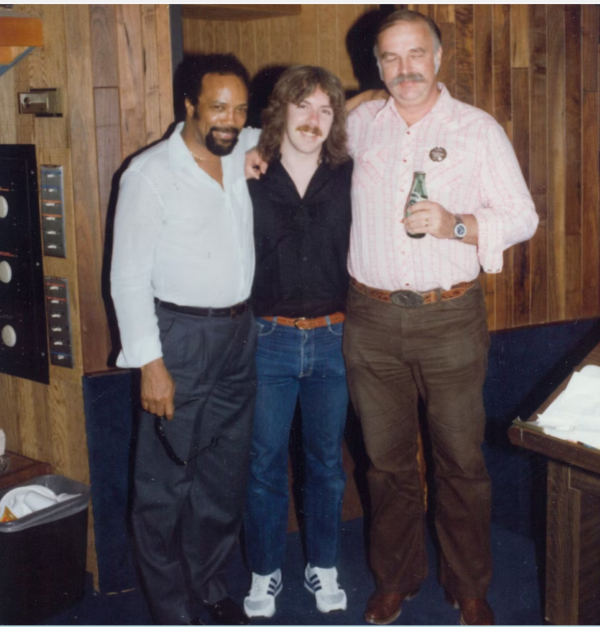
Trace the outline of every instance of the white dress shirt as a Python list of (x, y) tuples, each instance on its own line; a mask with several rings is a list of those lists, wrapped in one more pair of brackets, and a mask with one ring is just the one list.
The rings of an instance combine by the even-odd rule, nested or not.
[(223, 308), (245, 301), (250, 295), (255, 263), (251, 203), (244, 174), (245, 151), (257, 145), (261, 130), (243, 129), (233, 153), (221, 158), (223, 170), (223, 188), (197, 165), (181, 136), (181, 122), (170, 137), (144, 152), (133, 160), (121, 179), (115, 222), (111, 275), (111, 288), (120, 330), (122, 349), (116, 364), (122, 367), (140, 367), (162, 356), (154, 299), (186, 306)]

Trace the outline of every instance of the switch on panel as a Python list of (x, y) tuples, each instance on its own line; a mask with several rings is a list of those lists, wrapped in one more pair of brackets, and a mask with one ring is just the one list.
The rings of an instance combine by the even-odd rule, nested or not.
[(63, 167), (56, 165), (43, 165), (40, 167), (41, 175), (42, 230), (42, 234), (45, 256), (51, 256), (65, 258), (66, 254), (64, 222), (64, 201), (63, 178)]
[(74, 368), (71, 335), (69, 309), (68, 279), (48, 276), (45, 279), (45, 287), (47, 320), (50, 350), (50, 360), (53, 365)]
[(12, 268), (10, 264), (6, 261), (2, 261), (0, 264), (0, 281), (3, 283), (10, 283), (12, 276)]

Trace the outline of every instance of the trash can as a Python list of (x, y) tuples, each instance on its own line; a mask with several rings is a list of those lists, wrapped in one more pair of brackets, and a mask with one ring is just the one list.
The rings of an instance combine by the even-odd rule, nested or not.
[(85, 570), (87, 547), (87, 522), (90, 491), (88, 486), (64, 477), (52, 474), (38, 477), (0, 491), (0, 499), (14, 488), (31, 485), (43, 486), (58, 494), (65, 493), (79, 495), (10, 522), (0, 523), (0, 624), (33, 624), (42, 622), (54, 614), (62, 612), (84, 597), (85, 589)]

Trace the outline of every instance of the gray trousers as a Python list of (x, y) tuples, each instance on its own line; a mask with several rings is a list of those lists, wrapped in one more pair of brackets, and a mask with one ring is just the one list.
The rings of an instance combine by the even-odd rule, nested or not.
[[(201, 603), (214, 603), (227, 596), (223, 573), (227, 559), (239, 533), (244, 508), (256, 387), (255, 354), (257, 331), (251, 311), (235, 317), (200, 317), (167, 310), (158, 306), (157, 310), (164, 361), (176, 384), (174, 420), (162, 422), (167, 439), (181, 460), (193, 459), (185, 466), (179, 466), (168, 456), (154, 429), (154, 416), (145, 412), (140, 416), (135, 465), (132, 522), (139, 564), (150, 607), (156, 621), (163, 624), (184, 624), (197, 617)], [(206, 449), (194, 458), (194, 452)]]

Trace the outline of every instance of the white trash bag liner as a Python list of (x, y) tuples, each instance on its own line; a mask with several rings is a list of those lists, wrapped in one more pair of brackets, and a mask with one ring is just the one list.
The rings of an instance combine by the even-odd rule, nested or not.
[(53, 490), (41, 485), (28, 485), (14, 488), (6, 494), (0, 501), (0, 516), (4, 515), (6, 508), (18, 519), (51, 506), (79, 496), (78, 494), (61, 494), (57, 495)]

